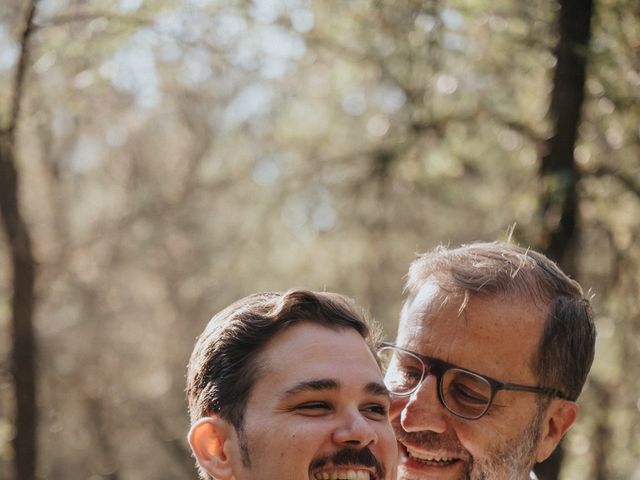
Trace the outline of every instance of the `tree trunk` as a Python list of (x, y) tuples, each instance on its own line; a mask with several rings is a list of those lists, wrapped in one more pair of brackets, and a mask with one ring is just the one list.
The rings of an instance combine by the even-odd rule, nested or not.
[(35, 261), (32, 252), (30, 235), (20, 213), (18, 194), (18, 176), (16, 172), (12, 145), (3, 137), (0, 141), (0, 210), (10, 251), (13, 292), (11, 305), (12, 349), (12, 361), (11, 372), (14, 383), (16, 404), (15, 413), (15, 424), (16, 432), (13, 442), (15, 458), (16, 478), (20, 480), (31, 480), (35, 478), (36, 451), (36, 427), (37, 421), (36, 398), (36, 372), (35, 355), (36, 351), (33, 324), (34, 288), (36, 269)]
[(570, 273), (575, 272), (575, 264), (571, 254), (576, 240), (578, 216), (577, 184), (580, 176), (574, 158), (574, 150), (584, 97), (584, 90), (591, 21), (593, 6), (592, 0), (560, 0), (559, 25), (559, 40), (556, 50), (557, 62), (554, 74), (550, 113), (554, 127), (553, 135), (547, 142), (545, 154), (542, 159), (540, 172), (545, 189), (541, 202), (544, 228), (543, 248), (550, 257), (558, 262)]
[[(556, 50), (557, 61), (554, 76), (550, 113), (554, 127), (553, 135), (547, 142), (545, 154), (542, 159), (540, 173), (544, 187), (544, 192), (540, 202), (544, 228), (541, 249), (552, 259), (559, 263), (565, 272), (572, 276), (576, 277), (576, 250), (579, 236), (578, 199), (577, 185), (579, 180), (579, 172), (575, 162), (574, 151), (584, 98), (584, 89), (586, 76), (587, 54), (591, 33), (591, 21), (593, 10), (593, 0), (559, 0), (559, 38)], [(535, 467), (540, 480), (556, 480), (560, 472), (563, 455), (562, 443), (548, 460)]]
[(36, 345), (33, 322), (36, 264), (32, 251), (31, 239), (20, 208), (19, 185), (19, 177), (16, 163), (16, 133), (19, 120), (22, 95), (28, 57), (28, 42), (33, 30), (33, 19), (35, 15), (35, 0), (27, 5), (21, 38), (21, 52), (15, 74), (12, 95), (11, 109), (7, 126), (0, 131), (0, 215), (7, 240), (11, 267), (10, 277), (12, 281), (13, 292), (11, 302), (11, 333), (12, 337), (11, 360), (11, 372), (15, 390), (15, 436), (13, 440), (15, 472), (17, 480), (34, 480), (37, 460), (36, 442), (37, 412), (36, 379)]

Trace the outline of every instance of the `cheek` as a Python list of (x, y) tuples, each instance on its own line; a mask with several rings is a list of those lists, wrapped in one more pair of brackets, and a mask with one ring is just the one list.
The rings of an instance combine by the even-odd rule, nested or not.
[(400, 417), (402, 411), (407, 404), (407, 400), (400, 398), (395, 398), (391, 403), (389, 411), (389, 416), (392, 421)]
[(326, 436), (326, 432), (303, 425), (295, 428), (283, 428), (283, 426), (274, 425), (267, 435), (263, 436), (262, 448), (267, 454), (273, 458), (279, 458), (288, 464), (304, 462), (309, 461), (317, 452)]
[(503, 449), (505, 444), (514, 437), (514, 432), (517, 432), (522, 420), (513, 418), (509, 419), (503, 418), (494, 422), (493, 419), (485, 418), (484, 421), (456, 421), (453, 427), (460, 443), (474, 458), (478, 459), (490, 456), (500, 449)]
[(495, 433), (492, 429), (482, 425), (469, 422), (459, 422), (455, 421), (453, 427), (459, 442), (473, 457), (483, 456)]
[[(312, 459), (311, 444), (312, 439), (307, 438), (298, 432), (286, 432), (275, 426), (269, 433), (250, 443), (251, 466), (253, 473), (259, 473), (268, 479), (283, 478), (299, 478), (307, 472), (309, 464)], [(259, 476), (252, 476), (251, 478), (264, 478)]]
[(381, 448), (385, 449), (384, 450), (384, 455), (387, 460), (388, 464), (388, 468), (392, 467), (394, 469), (396, 468), (399, 457), (398, 443), (396, 439), (395, 433), (391, 424), (387, 424), (383, 430), (379, 435)]

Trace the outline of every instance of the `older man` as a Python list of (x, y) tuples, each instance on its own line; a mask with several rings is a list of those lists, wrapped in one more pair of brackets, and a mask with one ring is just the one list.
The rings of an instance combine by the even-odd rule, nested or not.
[(375, 347), (370, 328), (351, 303), (339, 295), (298, 290), (282, 294), (269, 293), (252, 295), (232, 305), (215, 316), (200, 337), (194, 349), (189, 366), (187, 391), (192, 425), (188, 439), (200, 467), (201, 477), (225, 480), (392, 480), (396, 478), (397, 446), (388, 415), (390, 400), (375, 353)]
[(477, 243), (455, 249), (439, 248), (418, 258), (410, 267), (406, 289), (408, 294), (402, 313), (396, 342), (382, 349), (386, 371), (385, 382), (394, 397), (391, 414), (400, 448), (398, 478), (403, 480), (452, 479), (522, 480), (535, 477), (531, 471), (534, 464), (547, 458), (574, 422), (578, 413), (577, 399), (584, 384), (594, 356), (595, 330), (589, 303), (578, 284), (569, 278), (551, 261), (539, 253), (503, 243)]

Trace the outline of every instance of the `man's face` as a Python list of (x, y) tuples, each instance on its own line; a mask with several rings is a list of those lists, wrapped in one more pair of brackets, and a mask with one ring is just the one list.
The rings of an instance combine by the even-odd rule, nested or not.
[[(488, 412), (478, 420), (467, 420), (454, 416), (443, 407), (438, 398), (436, 377), (430, 374), (410, 397), (396, 397), (390, 414), (400, 447), (400, 462), (398, 478), (404, 480), (452, 479), (459, 480), (500, 480), (526, 479), (534, 460), (544, 416), (536, 395), (524, 392), (498, 391)], [(399, 346), (483, 374), (501, 381), (536, 386), (538, 382), (531, 363), (542, 329), (545, 313), (530, 303), (511, 298), (482, 299), (471, 297), (463, 311), (459, 300), (444, 301), (444, 296), (437, 283), (431, 281), (424, 285), (412, 303), (403, 311), (397, 342)]]
[[(248, 398), (242, 430), (232, 442), (233, 471), (237, 480), (320, 480), (324, 479), (377, 480), (396, 479), (397, 445), (388, 417), (389, 398), (384, 387), (380, 370), (374, 357), (359, 334), (353, 329), (334, 330), (311, 323), (303, 322), (287, 329), (270, 341), (259, 357), (260, 372)], [(245, 439), (249, 462), (242, 462), (240, 453), (241, 445), (238, 437)]]

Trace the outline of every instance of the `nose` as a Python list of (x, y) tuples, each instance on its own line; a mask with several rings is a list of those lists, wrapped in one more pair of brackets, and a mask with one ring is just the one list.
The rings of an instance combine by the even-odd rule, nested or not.
[(342, 417), (340, 423), (333, 433), (332, 437), (333, 441), (336, 445), (360, 448), (377, 443), (378, 439), (378, 435), (368, 419), (365, 418), (359, 410), (346, 412)]
[(400, 413), (400, 423), (404, 431), (411, 432), (431, 431), (437, 433), (444, 433), (448, 427), (448, 416), (446, 411), (439, 400), (438, 391), (437, 378), (433, 375), (427, 375), (418, 388), (406, 401), (402, 407)]

